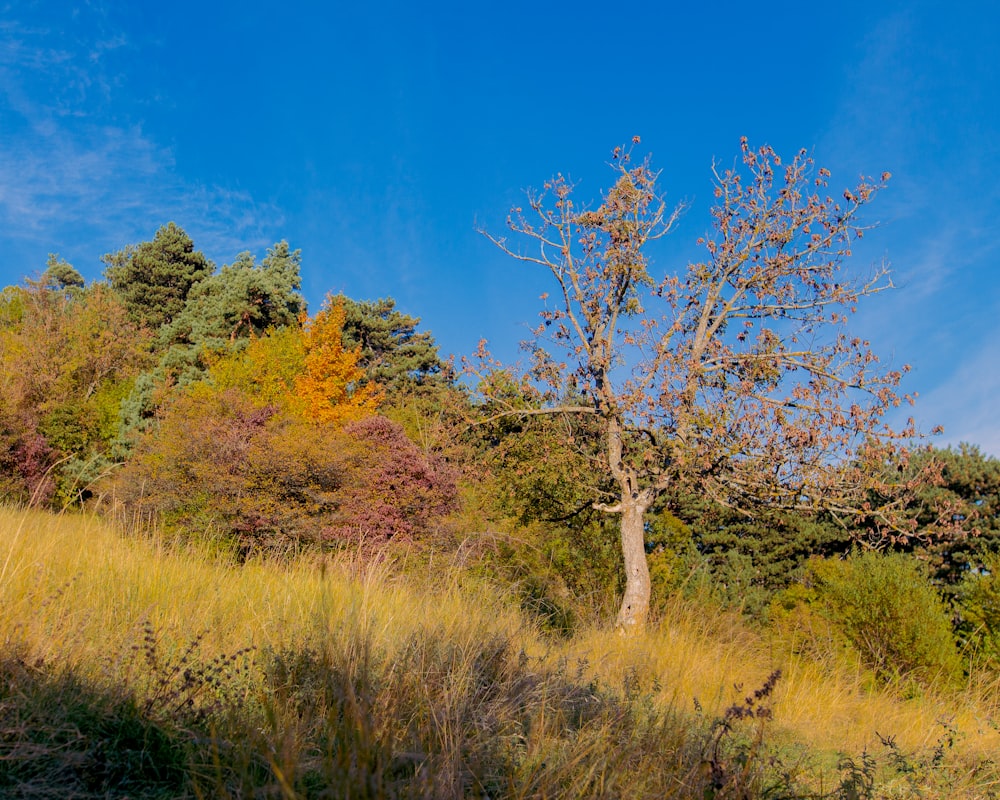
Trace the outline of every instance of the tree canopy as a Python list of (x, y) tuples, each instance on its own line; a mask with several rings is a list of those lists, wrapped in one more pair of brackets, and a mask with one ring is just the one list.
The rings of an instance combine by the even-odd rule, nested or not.
[(241, 253), (232, 264), (223, 266), (221, 270), (202, 281), (192, 290), (182, 311), (160, 337), (164, 344), (190, 345), (198, 349), (221, 349), (238, 341), (261, 335), (266, 329), (296, 324), (305, 304), (301, 294), (301, 250), (290, 250), (287, 241), (280, 241), (269, 249), (259, 265), (249, 252)]
[(934, 470), (936, 480), (921, 484), (908, 500), (905, 510), (917, 528), (925, 532), (929, 541), (922, 550), (930, 562), (933, 576), (950, 590), (971, 573), (984, 571), (991, 554), (1000, 551), (1000, 460), (986, 455), (976, 446), (964, 442), (957, 447), (933, 448), (914, 454), (909, 470), (914, 473), (929, 470)]
[(119, 296), (103, 283), (82, 287), (78, 272), (64, 262), (50, 256), (48, 271), (39, 279), (4, 291), (0, 327), (0, 468), (3, 494), (33, 503), (67, 502), (87, 491), (90, 483), (108, 464), (110, 445), (117, 428), (117, 406), (134, 376), (149, 364), (149, 332), (131, 320)]
[(213, 266), (201, 252), (194, 249), (193, 241), (179, 226), (171, 222), (158, 229), (152, 240), (135, 245), (130, 245), (115, 253), (107, 254), (102, 259), (105, 265), (105, 277), (120, 296), (133, 319), (143, 325), (155, 329), (174, 320), (184, 307), (188, 294), (192, 287), (212, 274)]
[(372, 301), (357, 301), (341, 296), (335, 299), (342, 304), (345, 313), (344, 330), (344, 343), (347, 348), (360, 347), (360, 364), (365, 370), (368, 380), (374, 380), (392, 391), (413, 384), (420, 384), (441, 373), (442, 365), (434, 339), (429, 332), (416, 330), (421, 320), (404, 314), (395, 308), (395, 302), (391, 297)]
[(174, 385), (183, 386), (204, 379), (212, 355), (242, 348), (253, 338), (272, 328), (297, 325), (306, 303), (300, 292), (301, 251), (291, 251), (286, 240), (273, 245), (259, 265), (249, 252), (241, 253), (234, 262), (201, 281), (191, 289), (181, 311), (158, 331), (156, 346), (159, 357), (155, 367), (139, 377), (127, 400), (122, 404), (118, 452), (123, 458), (137, 435), (148, 426), (162, 400), (165, 389)]

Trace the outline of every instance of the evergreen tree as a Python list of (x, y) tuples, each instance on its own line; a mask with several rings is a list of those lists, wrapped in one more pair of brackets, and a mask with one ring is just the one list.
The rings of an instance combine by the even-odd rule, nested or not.
[(712, 592), (721, 602), (738, 606), (751, 616), (762, 612), (775, 594), (803, 576), (808, 560), (814, 556), (828, 557), (850, 552), (852, 544), (851, 532), (827, 514), (811, 515), (762, 507), (750, 513), (739, 513), (703, 498), (689, 496), (668, 498), (666, 503), (675, 517), (683, 522), (700, 561), (711, 577)]
[(983, 570), (990, 553), (1000, 552), (1000, 460), (983, 454), (977, 446), (962, 442), (957, 448), (932, 449), (915, 454), (911, 469), (919, 471), (931, 462), (940, 467), (940, 481), (924, 484), (916, 493), (909, 510), (916, 519), (918, 528), (931, 543), (924, 551), (930, 562), (933, 577), (949, 586), (957, 584), (970, 572)]
[(85, 281), (81, 274), (67, 262), (56, 254), (50, 254), (47, 261), (47, 268), (42, 277), (42, 283), (56, 291), (72, 291), (81, 289), (85, 286)]
[(296, 324), (305, 304), (300, 292), (301, 250), (291, 251), (286, 240), (274, 245), (259, 265), (249, 252), (241, 253), (231, 265), (224, 265), (221, 271), (209, 277), (193, 289), (183, 310), (172, 324), (161, 332), (161, 342), (166, 345), (187, 345), (202, 349), (223, 349), (237, 342), (261, 334), (269, 328)]
[(193, 241), (179, 226), (171, 222), (157, 230), (152, 241), (128, 246), (115, 253), (105, 255), (102, 260), (106, 266), (105, 276), (115, 290), (122, 298), (133, 320), (154, 329), (169, 323), (180, 313), (192, 288), (211, 274), (213, 267), (204, 254), (194, 249)]
[(234, 262), (194, 286), (183, 309), (170, 324), (160, 328), (158, 344), (162, 354), (154, 370), (138, 380), (131, 395), (122, 405), (117, 455), (126, 457), (137, 433), (146, 429), (165, 393), (175, 386), (182, 387), (204, 378), (208, 367), (206, 357), (213, 353), (235, 351), (243, 348), (252, 337), (263, 335), (268, 329), (297, 325), (299, 316), (305, 310), (305, 302), (300, 293), (301, 250), (291, 251), (286, 241), (274, 245), (259, 265), (250, 253), (241, 253)]
[(355, 301), (341, 295), (333, 299), (332, 303), (342, 303), (345, 312), (344, 333), (344, 346), (349, 349), (361, 347), (360, 365), (366, 370), (366, 379), (379, 383), (391, 392), (412, 385), (422, 385), (441, 373), (443, 365), (432, 335), (425, 331), (416, 331), (421, 320), (399, 312), (392, 297), (371, 301)]

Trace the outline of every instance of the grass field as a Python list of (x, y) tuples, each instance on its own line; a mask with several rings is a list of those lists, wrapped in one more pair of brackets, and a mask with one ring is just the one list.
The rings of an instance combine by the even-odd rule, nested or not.
[(260, 561), (238, 565), (196, 550), (167, 546), (152, 533), (125, 535), (94, 517), (0, 510), (0, 797), (442, 797), (747, 797), (990, 797), (1000, 793), (997, 686), (991, 675), (973, 675), (963, 692), (876, 690), (864, 670), (848, 658), (814, 658), (792, 654), (785, 638), (751, 627), (737, 615), (677, 598), (643, 636), (626, 639), (609, 630), (585, 629), (566, 639), (544, 635), (525, 617), (508, 591), (444, 563), (303, 558), (290, 563)]

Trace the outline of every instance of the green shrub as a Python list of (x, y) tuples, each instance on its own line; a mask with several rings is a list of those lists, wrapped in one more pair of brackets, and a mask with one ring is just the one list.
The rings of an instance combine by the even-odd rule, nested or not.
[(961, 618), (960, 635), (971, 660), (978, 661), (994, 668), (1000, 666), (1000, 553), (984, 557), (984, 569), (967, 575), (959, 587), (958, 600)]
[(849, 559), (812, 560), (809, 571), (816, 587), (818, 600), (826, 614), (844, 633), (879, 679), (888, 682), (907, 677), (926, 683), (954, 684), (961, 678), (962, 670), (946, 608), (930, 581), (925, 567), (911, 556), (904, 554), (882, 554), (870, 551), (862, 553), (856, 551)]

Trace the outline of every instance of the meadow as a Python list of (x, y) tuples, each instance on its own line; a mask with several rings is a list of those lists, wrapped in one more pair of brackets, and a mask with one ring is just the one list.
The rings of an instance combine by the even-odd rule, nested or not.
[(15, 798), (235, 797), (442, 798), (790, 798), (991, 797), (1000, 792), (999, 686), (989, 670), (968, 675), (961, 688), (879, 684), (852, 655), (824, 646), (819, 628), (810, 647), (795, 646), (787, 631), (753, 625), (742, 616), (686, 594), (669, 598), (644, 634), (626, 638), (607, 627), (581, 625), (568, 637), (545, 632), (506, 587), (456, 563), (402, 550), (373, 560), (356, 553), (236, 562), (195, 546), (170, 543), (155, 531), (112, 524), (95, 516), (1, 508), (0, 518), (0, 796)]

